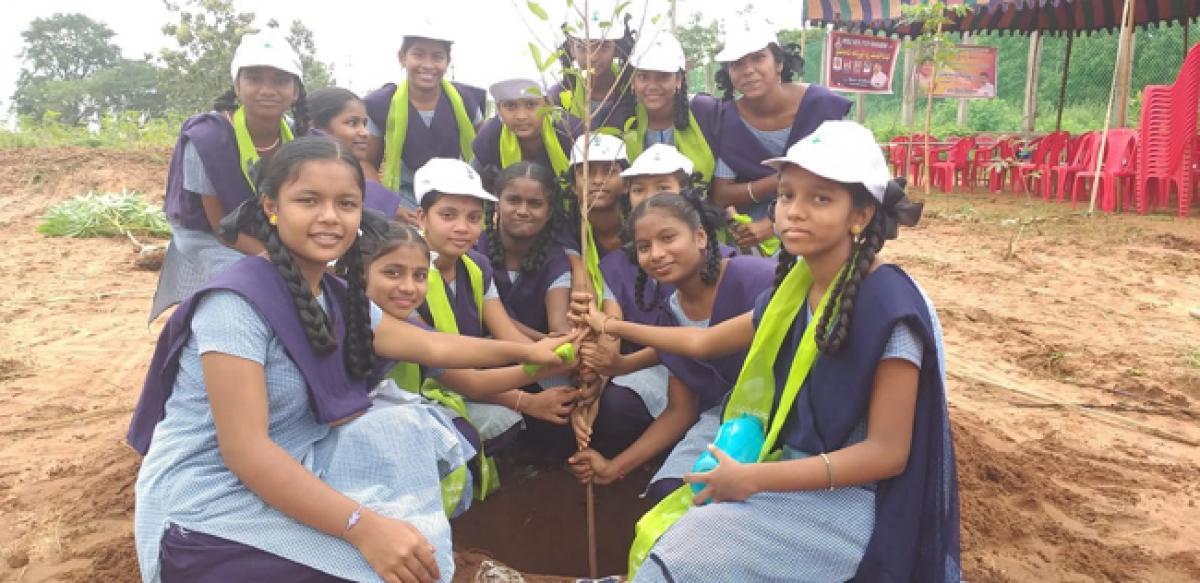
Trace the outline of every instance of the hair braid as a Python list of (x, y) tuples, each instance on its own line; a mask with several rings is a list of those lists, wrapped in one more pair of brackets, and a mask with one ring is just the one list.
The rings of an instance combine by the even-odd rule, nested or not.
[(343, 352), (345, 366), (351, 378), (365, 378), (372, 370), (375, 362), (374, 353), (374, 333), (371, 326), (370, 309), (371, 304), (366, 292), (366, 281), (364, 259), (361, 247), (362, 238), (358, 237), (343, 257), (342, 261), (348, 286), (347, 292), (345, 348)]
[(786, 250), (781, 248), (778, 254), (774, 280), (772, 286), (773, 290), (772, 293), (780, 287), (782, 283), (796, 263), (796, 257), (787, 252)]
[(309, 129), (310, 124), (310, 120), (308, 112), (307, 95), (304, 84), (297, 78), (296, 81), (298, 93), (298, 97), (292, 108), (293, 116), (293, 124), (294, 134), (299, 136), (306, 135)]
[(719, 213), (692, 189), (686, 189), (680, 194), (695, 210), (699, 216), (700, 222), (708, 240), (705, 252), (705, 262), (700, 273), (701, 280), (705, 283), (710, 285), (716, 283), (720, 275), (721, 260), (717, 236), (717, 231), (719, 223)]
[(686, 71), (681, 70), (679, 73), (682, 79), (680, 86), (675, 95), (674, 109), (673, 114), (673, 123), (676, 130), (683, 131), (688, 129), (690, 124), (690, 108), (687, 90), (687, 76)]
[(637, 306), (642, 310), (648, 312), (656, 308), (659, 302), (659, 288), (657, 280), (655, 280), (654, 292), (651, 301), (647, 304), (644, 298), (649, 276), (639, 265), (638, 268), (638, 274), (635, 281), (635, 301)]
[(493, 266), (497, 269), (505, 269), (505, 252), (499, 226), (497, 217), (498, 209), (496, 203), (489, 203), (485, 205), (484, 213), (485, 231), (487, 236), (486, 253)]
[(292, 297), (307, 338), (314, 350), (319, 354), (328, 354), (337, 349), (337, 338), (332, 334), (328, 315), (313, 295), (293, 260), (292, 255), (280, 240), (277, 229), (269, 223), (261, 206), (259, 205), (255, 225), (255, 237), (262, 242), (272, 262), (276, 267), (285, 282)]
[(880, 220), (873, 219), (862, 234), (854, 241), (851, 255), (846, 268), (842, 273), (831, 297), (838, 300), (837, 314), (833, 329), (829, 330), (830, 322), (834, 308), (834, 302), (827, 305), (817, 329), (816, 339), (818, 347), (823, 353), (832, 354), (841, 350), (849, 335), (855, 300), (862, 282), (868, 274), (883, 240)]

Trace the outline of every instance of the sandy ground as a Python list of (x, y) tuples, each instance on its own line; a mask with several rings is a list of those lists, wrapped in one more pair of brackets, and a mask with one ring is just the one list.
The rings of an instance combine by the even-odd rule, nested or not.
[[(1074, 215), (1065, 205), (1045, 205), (1022, 197), (978, 195), (931, 196), (923, 223), (884, 250), (918, 279), (938, 306), (948, 345), (951, 414), (954, 422), (962, 502), (964, 567), (970, 581), (1200, 581), (1200, 479), (1200, 321), (1187, 313), (1200, 305), (1200, 220), (1194, 218)], [(49, 204), (92, 189), (161, 192), (168, 152), (110, 152), (62, 149), (0, 151), (0, 227), (6, 248), (0, 256), (0, 527), (0, 581), (136, 581), (130, 522), (137, 456), (121, 442), (156, 337), (144, 323), (157, 274), (134, 268), (135, 249), (128, 240), (70, 240), (46, 238), (33, 232), (38, 216)], [(461, 563), (474, 567), (487, 557), (464, 552)], [(561, 536), (583, 536), (579, 527)]]

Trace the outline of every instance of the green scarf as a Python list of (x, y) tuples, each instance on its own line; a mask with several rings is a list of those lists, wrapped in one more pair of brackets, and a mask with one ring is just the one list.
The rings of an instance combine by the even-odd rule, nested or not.
[[(711, 182), (716, 164), (714, 155), (704, 136), (694, 115), (689, 111), (688, 115), (689, 121), (687, 130), (674, 129), (675, 146), (686, 157), (693, 162), (695, 171), (701, 173), (705, 182)], [(649, 127), (648, 112), (640, 102), (635, 109), (635, 117), (629, 118), (625, 123), (624, 139), (628, 158), (632, 162), (643, 152), (646, 132)]]
[[(434, 379), (421, 380), (419, 365), (412, 363), (399, 363), (387, 374), (403, 389), (417, 393), (450, 409), (469, 422), (465, 399), (460, 394), (444, 387)], [(426, 301), (433, 319), (432, 325), (440, 332), (451, 334), (459, 334), (456, 318), (439, 269), (430, 269), (428, 276), (428, 289)], [(479, 454), (481, 462), (481, 475), (475, 489), (475, 498), (483, 500), (499, 488), (498, 472), (494, 459), (486, 456), (481, 443)], [(465, 486), (465, 467), (461, 467), (442, 481), (443, 501), (447, 515), (455, 508)], [(484, 283), (481, 269), (469, 256), (463, 255), (461, 259), (466, 267), (478, 313), (482, 324)], [(453, 477), (455, 484), (448, 485)], [(456, 477), (460, 469), (464, 473)]]
[[(792, 269), (771, 298), (754, 336), (742, 369), (723, 413), (722, 420), (727, 421), (745, 413), (758, 418), (768, 430), (759, 458), (760, 462), (777, 460), (775, 449), (776, 440), (817, 357), (816, 332), (818, 317), (811, 318), (804, 331), (799, 347), (791, 364), (777, 411), (771, 415), (776, 387), (773, 366), (782, 345), (805, 302), (813, 281), (811, 269), (801, 260)], [(630, 552), (628, 578), (632, 579), (658, 539), (691, 508), (693, 496), (690, 486), (685, 484), (662, 500), (637, 522), (636, 537)], [(827, 289), (813, 314), (822, 314), (831, 299), (833, 285)]]
[[(393, 96), (388, 112), (381, 184), (392, 191), (401, 191), (401, 173), (403, 149), (406, 141), (409, 118), (409, 101), (408, 80), (399, 84)], [(472, 156), (471, 147), (475, 137), (475, 131), (460, 94), (450, 81), (442, 79), (441, 86), (443, 93), (450, 102), (458, 128), (461, 154), (464, 160), (470, 161)]]
[[(570, 162), (558, 139), (553, 122), (548, 113), (543, 120), (541, 130), (541, 137), (555, 175), (560, 176), (569, 168)], [(499, 143), (499, 150), (501, 167), (505, 168), (523, 160), (523, 156), (518, 138), (507, 125), (502, 125)]]
[[(250, 169), (261, 160), (246, 124), (244, 106), (239, 106), (232, 116), (231, 119), (234, 130), (236, 143), (239, 155), (241, 170), (252, 192), (257, 192), (256, 182), (252, 179)], [(292, 131), (286, 122), (281, 118), (280, 123), (280, 137), (281, 143), (288, 143), (294, 139)]]

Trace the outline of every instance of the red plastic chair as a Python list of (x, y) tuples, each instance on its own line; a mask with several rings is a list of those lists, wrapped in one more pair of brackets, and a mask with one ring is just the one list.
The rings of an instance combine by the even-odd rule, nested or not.
[[(1132, 189), (1132, 169), (1136, 164), (1137, 130), (1121, 128), (1108, 131), (1108, 141), (1105, 147), (1104, 158), (1099, 175), (1100, 182), (1099, 207), (1106, 212), (1114, 211), (1117, 204), (1116, 187), (1120, 184), (1126, 193)], [(1071, 200), (1073, 210), (1081, 193), (1090, 199), (1090, 187), (1097, 173), (1092, 169), (1075, 173), (1071, 191)], [(1093, 166), (1100, 147), (1100, 140), (1096, 139), (1093, 143), (1094, 153), (1091, 158)]]
[[(1189, 51), (1174, 84), (1170, 86), (1147, 86), (1144, 92), (1141, 131), (1141, 143), (1135, 200), (1140, 213), (1148, 212), (1152, 199), (1165, 205), (1172, 185), (1177, 189), (1178, 215), (1187, 216), (1195, 184), (1193, 173), (1197, 155), (1194, 144), (1197, 127), (1197, 103), (1200, 98), (1200, 43)], [(1149, 190), (1152, 183), (1159, 188), (1155, 194)]]
[(960, 138), (949, 148), (946, 161), (933, 163), (930, 170), (932, 183), (943, 192), (949, 192), (957, 183), (965, 186), (969, 185), (969, 172), (970, 154), (975, 145), (975, 138)]
[(1016, 163), (1016, 154), (1019, 141), (1015, 138), (1009, 137), (1000, 139), (996, 146), (997, 156), (984, 168), (987, 173), (987, 181), (990, 192), (999, 192), (1003, 187), (1006, 180), (1013, 182), (1009, 187), (1015, 190), (1015, 173), (1009, 168)]
[(991, 164), (998, 146), (1000, 139), (993, 136), (976, 136), (974, 149), (969, 160), (967, 165), (968, 185), (972, 188), (980, 185), (982, 172)]
[(905, 175), (906, 165), (906, 159), (909, 145), (910, 137), (906, 136), (896, 136), (889, 141), (889, 153), (888, 160), (894, 176), (901, 176)]
[(1014, 168), (1018, 188), (1018, 192), (1034, 191), (1036, 182), (1036, 187), (1045, 200), (1049, 200), (1049, 169), (1057, 161), (1065, 144), (1065, 135), (1061, 133), (1051, 133), (1042, 138), (1037, 145), (1030, 162), (1016, 164)]
[[(917, 133), (910, 136), (908, 153), (909, 175), (912, 179), (913, 186), (922, 186), (924, 181), (925, 149), (925, 144), (926, 138), (924, 134)], [(932, 145), (939, 140), (935, 136), (929, 135), (928, 140), (930, 143), (930, 156), (936, 160), (936, 146)]]
[(1057, 201), (1062, 202), (1074, 185), (1073, 178), (1078, 172), (1090, 170), (1094, 170), (1099, 141), (1097, 140), (1098, 132), (1087, 132), (1079, 136), (1076, 144), (1074, 153), (1069, 163), (1063, 165), (1050, 167), (1050, 178), (1054, 188), (1050, 194), (1057, 192)]

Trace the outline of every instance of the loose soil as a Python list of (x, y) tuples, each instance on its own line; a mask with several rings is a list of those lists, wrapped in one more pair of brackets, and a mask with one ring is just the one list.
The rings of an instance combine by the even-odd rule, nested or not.
[[(1038, 581), (1200, 581), (1200, 507), (1200, 320), (1188, 315), (1200, 302), (1200, 219), (1168, 216), (1087, 216), (1019, 196), (974, 193), (928, 197), (924, 221), (888, 245), (883, 255), (912, 273), (937, 304), (947, 343), (950, 402), (962, 500), (963, 558), (966, 577), (973, 582)], [(137, 190), (160, 200), (169, 152), (78, 149), (0, 150), (0, 227), (7, 249), (0, 257), (0, 553), (0, 581), (136, 581), (131, 529), (132, 488), (139, 458), (121, 442), (159, 327), (145, 324), (157, 274), (137, 268), (137, 248), (126, 239), (76, 240), (42, 237), (33, 228), (48, 205), (87, 191)], [(509, 472), (502, 493), (455, 522), (460, 567), (456, 581), (504, 580), (503, 563), (533, 573), (583, 576), (586, 566), (583, 489), (557, 468)], [(603, 573), (619, 573), (646, 475), (643, 471), (614, 488), (596, 488)], [(553, 577), (527, 576), (527, 581), (554, 581)]]

